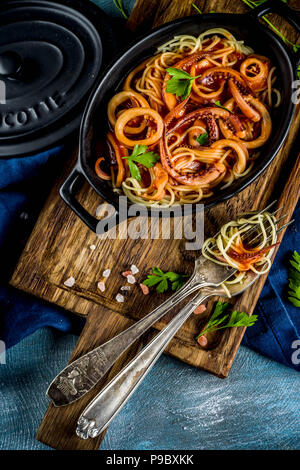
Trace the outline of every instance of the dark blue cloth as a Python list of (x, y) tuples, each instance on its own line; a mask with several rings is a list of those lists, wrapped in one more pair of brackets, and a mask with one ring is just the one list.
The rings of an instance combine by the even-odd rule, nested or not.
[(43, 326), (51, 326), (65, 332), (78, 332), (82, 321), (69, 313), (40, 301), (9, 286), (8, 282), (15, 264), (23, 249), (27, 238), (54, 180), (60, 173), (64, 162), (63, 155), (69, 152), (63, 152), (63, 147), (58, 147), (48, 151), (29, 157), (0, 160), (0, 214), (1, 218), (0, 231), (0, 252), (2, 262), (0, 266), (0, 338), (4, 340), (7, 348), (12, 346)]
[[(2, 259), (6, 260), (1, 269), (0, 302), (1, 315), (0, 336), (6, 343), (6, 347), (10, 347), (43, 326), (51, 326), (64, 332), (78, 332), (82, 325), (82, 321), (58, 308), (42, 302), (30, 296), (23, 294), (7, 285), (9, 277), (13, 269), (13, 265), (19, 256), (24, 245), (24, 233), (29, 234), (35, 219), (46, 195), (63, 164), (62, 154), (66, 153), (60, 147), (34, 156), (0, 161), (0, 212), (1, 216), (0, 239), (0, 249), (2, 253)], [(294, 341), (300, 338), (300, 311), (287, 300), (288, 284), (288, 262), (294, 249), (299, 249), (299, 235), (300, 205), (295, 214), (295, 224), (288, 229), (258, 303), (255, 313), (259, 315), (259, 319), (255, 325), (248, 329), (243, 340), (244, 344), (269, 357), (286, 365), (299, 370), (300, 366), (292, 361)]]

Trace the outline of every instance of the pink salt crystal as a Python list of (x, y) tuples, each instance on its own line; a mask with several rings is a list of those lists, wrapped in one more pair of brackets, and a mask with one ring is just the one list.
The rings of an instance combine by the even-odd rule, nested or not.
[(132, 272), (130, 270), (122, 272), (122, 276), (126, 277), (126, 278), (130, 275), (132, 275)]
[(203, 347), (205, 347), (206, 346), (208, 342), (206, 336), (203, 335), (201, 336), (197, 339), (198, 344)]
[(104, 292), (105, 290), (105, 283), (103, 281), (99, 281), (101, 282), (98, 282), (97, 286), (101, 292)]
[(199, 305), (194, 311), (194, 314), (197, 314), (195, 315), (203, 313), (206, 309), (206, 306), (203, 304)]
[(111, 270), (110, 269), (106, 269), (103, 273), (103, 277), (108, 278), (110, 276), (111, 272)]
[(147, 286), (143, 284), (139, 284), (140, 287), (144, 295), (148, 295), (149, 294), (149, 290), (148, 286)]
[(68, 287), (73, 287), (75, 283), (75, 281), (74, 277), (71, 277), (67, 279), (64, 283), (65, 286)]
[(120, 294), (117, 294), (116, 298), (117, 302), (122, 303), (124, 302), (124, 296)]

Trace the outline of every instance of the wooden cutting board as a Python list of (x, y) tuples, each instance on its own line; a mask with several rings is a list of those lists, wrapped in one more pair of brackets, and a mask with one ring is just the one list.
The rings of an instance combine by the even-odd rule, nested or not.
[[(115, 297), (124, 281), (121, 273), (135, 263), (141, 272), (135, 277), (142, 281), (152, 266), (159, 266), (164, 270), (190, 273), (193, 268), (193, 255), (184, 251), (182, 240), (101, 240), (86, 227), (60, 199), (58, 189), (76, 159), (76, 150), (70, 159), (69, 165), (52, 190), (11, 279), (11, 285), (55, 304), (88, 319), (70, 360), (73, 360), (122, 331), (163, 301), (167, 297), (154, 295), (144, 296), (138, 287), (133, 288), (123, 304), (116, 302)], [(279, 198), (279, 204), (284, 204), (287, 216), (283, 223), (290, 219), (299, 197), (300, 169), (300, 159), (296, 160), (296, 149), (292, 151), (300, 120), (300, 114), (298, 109), (287, 139), (282, 149), (267, 170), (250, 186), (236, 197), (204, 213), (206, 234), (215, 232), (216, 228), (246, 210), (262, 208), (274, 198)], [(202, 350), (193, 339), (208, 319), (213, 302), (209, 302), (205, 316), (192, 316), (181, 329), (167, 348), (167, 353), (187, 363), (204, 369), (220, 377), (227, 377), (244, 333), (244, 328), (225, 329), (209, 337), (208, 347)], [(36, 437), (46, 444), (58, 449), (98, 449), (105, 433), (97, 439), (81, 440), (75, 436), (76, 420), (87, 404), (100, 390), (153, 336), (155, 331), (164, 327), (175, 312), (168, 314), (146, 335), (124, 354), (108, 374), (95, 388), (79, 401), (59, 410), (50, 405)], [(132, 30), (149, 23), (155, 25), (197, 12), (190, 6), (194, 3), (203, 11), (242, 12), (247, 10), (242, 2), (216, 1), (199, 2), (190, 0), (137, 0), (128, 24)], [(252, 314), (266, 277), (262, 276), (255, 286), (234, 301), (236, 308)], [(94, 214), (101, 201), (98, 196), (89, 186), (85, 184), (77, 198)], [(291, 27), (280, 19), (275, 18), (274, 22), (286, 36), (295, 41), (295, 34)], [(97, 283), (101, 279), (103, 270), (108, 268), (113, 270), (103, 294), (97, 289)], [(66, 287), (63, 282), (72, 275), (76, 282), (72, 288)], [(95, 251), (89, 248), (95, 244)]]

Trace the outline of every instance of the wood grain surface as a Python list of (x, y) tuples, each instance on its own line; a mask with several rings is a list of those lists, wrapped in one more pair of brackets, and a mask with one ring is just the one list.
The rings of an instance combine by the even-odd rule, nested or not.
[[(102, 240), (91, 232), (59, 198), (58, 188), (68, 172), (69, 166), (52, 190), (19, 262), (11, 281), (12, 285), (65, 308), (77, 314), (88, 317), (86, 324), (70, 361), (76, 358), (120, 332), (164, 300), (165, 296), (144, 296), (138, 287), (134, 287), (123, 305), (116, 302), (115, 297), (124, 280), (120, 274), (134, 263), (140, 268), (140, 274), (136, 277), (141, 281), (153, 266), (157, 265), (166, 270), (190, 273), (193, 268), (193, 254), (184, 251), (182, 240)], [(251, 185), (237, 196), (205, 213), (205, 228), (207, 234), (214, 233), (217, 227), (246, 210), (263, 208), (271, 200), (279, 197), (279, 205), (284, 203), (284, 211), (287, 215), (283, 223), (290, 219), (299, 197), (300, 168), (299, 157), (296, 162), (296, 149), (292, 150), (299, 126), (300, 114), (298, 108), (286, 142), (268, 169)], [(194, 340), (195, 335), (207, 321), (213, 301), (210, 301), (204, 317), (192, 316), (180, 330), (167, 349), (167, 353), (189, 364), (205, 369), (220, 377), (227, 376), (244, 333), (244, 328), (230, 329), (211, 335), (206, 349), (200, 348)], [(76, 420), (88, 402), (153, 335), (152, 330), (146, 337), (137, 342), (115, 365), (108, 375), (90, 392), (81, 400), (67, 407), (57, 409), (50, 405), (37, 435), (38, 439), (50, 446), (60, 449), (98, 449), (103, 436), (93, 440), (83, 441), (75, 436)], [(246, 10), (242, 2), (216, 1), (198, 2), (175, 0), (147, 1), (137, 0), (129, 21), (130, 29), (136, 29), (145, 19), (155, 25), (196, 12), (191, 6), (194, 2), (203, 11), (241, 12)], [(252, 288), (234, 301), (236, 309), (252, 313), (266, 278), (262, 276)], [(98, 195), (86, 184), (77, 197), (93, 214), (101, 202)], [(97, 283), (101, 280), (103, 270), (108, 268), (112, 270), (105, 293), (101, 294), (97, 288)], [(283, 33), (293, 40), (297, 39), (291, 27), (278, 18), (274, 18)], [(167, 315), (155, 326), (155, 330), (163, 328), (180, 306)], [(72, 288), (67, 288), (63, 282), (72, 275), (76, 281)], [(76, 157), (76, 152), (70, 160), (70, 168)], [(89, 248), (95, 244), (95, 251)]]

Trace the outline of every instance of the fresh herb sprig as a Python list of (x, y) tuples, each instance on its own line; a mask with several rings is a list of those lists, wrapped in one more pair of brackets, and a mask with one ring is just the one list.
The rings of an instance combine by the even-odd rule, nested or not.
[(118, 9), (125, 19), (128, 19), (128, 16), (125, 10), (123, 5), (123, 1), (121, 0), (113, 0), (113, 2), (115, 5), (117, 9)]
[(192, 84), (194, 80), (201, 77), (200, 75), (193, 77), (188, 73), (182, 70), (170, 67), (166, 69), (167, 72), (172, 78), (168, 80), (166, 88), (167, 93), (175, 94), (178, 97), (183, 101), (191, 94)]
[(197, 136), (196, 140), (200, 145), (204, 145), (208, 140), (209, 136), (208, 137), (208, 133), (202, 133), (202, 134)]
[(171, 287), (172, 291), (176, 291), (182, 287), (186, 281), (186, 278), (189, 277), (188, 275), (178, 274), (174, 272), (168, 272), (164, 273), (161, 269), (157, 267), (152, 267), (152, 274), (148, 275), (146, 279), (143, 282), (143, 284), (150, 287), (156, 286), (157, 293), (162, 293), (166, 291)]
[(131, 155), (122, 158), (128, 160), (129, 168), (131, 176), (137, 180), (137, 181), (141, 181), (141, 176), (140, 171), (136, 163), (140, 163), (147, 168), (150, 168), (154, 166), (156, 162), (160, 159), (159, 155), (152, 152), (147, 152), (147, 146), (143, 145), (135, 145)]
[(202, 331), (196, 336), (196, 340), (205, 334), (209, 332), (215, 331), (226, 328), (239, 327), (246, 327), (251, 326), (255, 323), (257, 319), (257, 315), (248, 316), (248, 314), (234, 310), (232, 313), (228, 312), (230, 304), (227, 302), (223, 303), (219, 301), (216, 305), (213, 313), (206, 328)]
[(300, 307), (300, 256), (298, 252), (294, 250), (293, 257), (290, 261), (292, 268), (290, 268), (289, 273), (289, 289), (290, 289), (288, 293), (289, 295), (288, 299), (294, 306), (299, 307)]
[(221, 104), (219, 100), (213, 103), (218, 107), (230, 112), (232, 114), (234, 114), (232, 111), (222, 105)]

